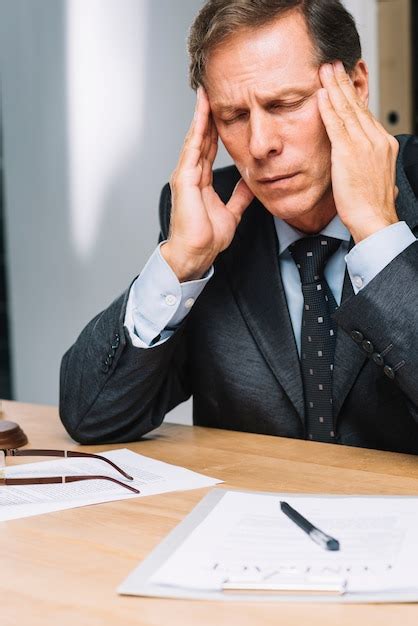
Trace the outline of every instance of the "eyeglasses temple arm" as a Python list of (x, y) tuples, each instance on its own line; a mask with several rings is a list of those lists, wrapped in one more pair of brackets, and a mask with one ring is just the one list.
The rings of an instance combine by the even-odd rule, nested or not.
[(0, 486), (32, 485), (35, 484), (59, 484), (90, 480), (108, 480), (125, 488), (136, 494), (140, 494), (139, 490), (111, 477), (98, 475), (90, 475), (86, 476), (58, 476), (29, 478), (0, 478)]
[(129, 480), (133, 480), (133, 477), (128, 474), (113, 462), (105, 457), (91, 453), (62, 450), (38, 449), (18, 449), (8, 449), (4, 450), (5, 456), (45, 456), (64, 457), (93, 458), (105, 462), (122, 475)]

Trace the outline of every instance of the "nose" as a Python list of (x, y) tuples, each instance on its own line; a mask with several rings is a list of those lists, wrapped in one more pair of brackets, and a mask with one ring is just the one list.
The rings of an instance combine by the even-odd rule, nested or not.
[(279, 154), (283, 148), (283, 144), (277, 124), (268, 113), (267, 111), (262, 111), (252, 114), (249, 127), (250, 136), (249, 141), (249, 150), (254, 159), (261, 160)]

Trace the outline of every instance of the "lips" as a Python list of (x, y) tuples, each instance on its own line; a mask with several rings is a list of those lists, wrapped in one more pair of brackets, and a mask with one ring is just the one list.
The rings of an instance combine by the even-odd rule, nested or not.
[(266, 184), (270, 184), (281, 180), (284, 180), (292, 178), (298, 174), (298, 172), (288, 174), (269, 177), (262, 178), (257, 180), (258, 183)]

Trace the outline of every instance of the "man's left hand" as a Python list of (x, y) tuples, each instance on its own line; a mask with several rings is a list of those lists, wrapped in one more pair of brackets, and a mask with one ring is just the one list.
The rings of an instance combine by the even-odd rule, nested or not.
[(396, 191), (396, 162), (399, 146), (397, 140), (387, 132), (373, 116), (359, 96), (341, 61), (333, 64), (324, 64), (320, 69), (320, 76), (323, 88), (318, 91), (318, 104), (321, 116), (331, 143), (331, 173), (334, 199), (339, 216), (351, 233), (356, 243), (391, 224), (398, 222), (395, 205)]

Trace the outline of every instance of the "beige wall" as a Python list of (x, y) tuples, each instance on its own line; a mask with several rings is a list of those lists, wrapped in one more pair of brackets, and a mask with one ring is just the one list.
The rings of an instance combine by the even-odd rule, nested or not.
[(379, 87), (380, 115), (382, 123), (391, 134), (412, 133), (413, 126), (412, 89), (412, 37), (410, 20), (411, 12), (411, 0), (378, 0), (379, 67), (380, 81)]

